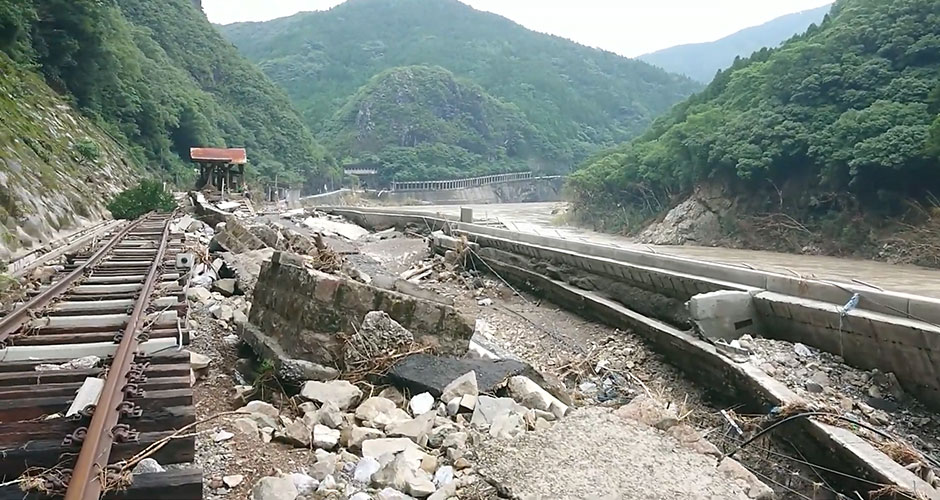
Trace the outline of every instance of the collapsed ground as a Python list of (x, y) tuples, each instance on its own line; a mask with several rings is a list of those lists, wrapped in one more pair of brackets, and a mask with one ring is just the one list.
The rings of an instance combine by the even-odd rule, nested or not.
[[(736, 431), (751, 420), (716, 402), (633, 335), (584, 320), (516, 290), (493, 274), (459, 267), (440, 257), (430, 257), (419, 227), (404, 233), (392, 230), (374, 234), (331, 217), (294, 211), (285, 218), (276, 215), (252, 222), (262, 236), (274, 229), (293, 244), (320, 233), (322, 238), (307, 245), (305, 251), (324, 246), (303, 264), (343, 275), (349, 279), (432, 296), (454, 305), (459, 312), (476, 319), (474, 341), (486, 351), (527, 361), (547, 379), (561, 381), (574, 401), (576, 419), (566, 416), (558, 422), (520, 417), (500, 439), (465, 425), (471, 414), (448, 415), (444, 400), (442, 414), (435, 416), (428, 433), (441, 443), (453, 426), (471, 436), (467, 449), (453, 452), (438, 447), (440, 466), (424, 473), (431, 480), (441, 467), (453, 467), (454, 483), (434, 484), (435, 490), (465, 498), (513, 497), (512, 478), (523, 472), (496, 458), (503, 455), (534, 466), (564, 458), (526, 454), (525, 446), (553, 451), (559, 440), (574, 439), (588, 447), (591, 440), (578, 433), (600, 424), (627, 425), (621, 420), (586, 408), (616, 408), (629, 402), (657, 401), (656, 409), (668, 408), (676, 423), (688, 424), (726, 451), (741, 441)], [(400, 498), (378, 486), (408, 490), (411, 486), (390, 476), (392, 469), (407, 475), (407, 461), (382, 463), (381, 480), (356, 481), (355, 472), (364, 458), (353, 454), (346, 435), (338, 438), (346, 450), (330, 454), (316, 447), (317, 431), (311, 428), (314, 441), (261, 433), (237, 415), (220, 417), (198, 438), (198, 462), (206, 471), (206, 498), (272, 498), (267, 490), (289, 481), (311, 498)], [(249, 398), (272, 402), (274, 427), (304, 431), (295, 421), (319, 422), (322, 416), (303, 398), (303, 384), (286, 384), (274, 376), (279, 371), (270, 360), (258, 360), (240, 341), (236, 324), (247, 320), (253, 273), (260, 272), (260, 262), (273, 256), (272, 248), (222, 254), (225, 267), (241, 271), (236, 277), (203, 284), (217, 291), (192, 292), (193, 350), (206, 355), (209, 362), (195, 388), (200, 420), (238, 409)], [(843, 373), (855, 373), (818, 352), (757, 338), (754, 351), (772, 365), (805, 370), (822, 389), (818, 399), (830, 398), (847, 411), (858, 409), (872, 424), (912, 434), (921, 450), (936, 454), (935, 430), (940, 422), (920, 407), (870, 408), (863, 394), (895, 391), (889, 376), (856, 376), (858, 389), (837, 400), (838, 387), (824, 385), (819, 370), (841, 384)], [(776, 490), (779, 498), (818, 498), (832, 487), (776, 442), (765, 440), (737, 455), (744, 465)], [(654, 434), (650, 446), (661, 453), (663, 464), (675, 458), (677, 437), (641, 425), (638, 435)], [(382, 395), (407, 410), (410, 395), (379, 386), (374, 378), (357, 384), (366, 403), (370, 395)], [(186, 224), (195, 248), (206, 257), (206, 263), (220, 262), (204, 253), (201, 245), (213, 246), (211, 226), (190, 221)], [(769, 493), (768, 488), (722, 477), (736, 492), (756, 496)], [(339, 419), (362, 430), (369, 420), (355, 416), (359, 410), (351, 405)], [(557, 474), (529, 476), (529, 482), (552, 492)], [(709, 477), (709, 469), (702, 467), (689, 471), (698, 480)], [(718, 454), (713, 445), (700, 444), (699, 452)], [(576, 493), (572, 498), (590, 496), (597, 491)], [(500, 440), (511, 437), (520, 445), (511, 445)], [(656, 453), (644, 447), (643, 455), (648, 458)], [(646, 422), (656, 426), (662, 418)], [(568, 486), (581, 484), (569, 479)]]

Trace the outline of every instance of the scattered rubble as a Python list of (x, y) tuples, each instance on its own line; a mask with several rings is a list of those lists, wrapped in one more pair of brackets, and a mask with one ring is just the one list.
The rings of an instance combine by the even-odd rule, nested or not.
[[(230, 216), (219, 228), (189, 223), (200, 230), (193, 237), (204, 245), (210, 232), (218, 251), (211, 259), (203, 258), (187, 296), (191, 304), (193, 347), (207, 358), (193, 357), (193, 368), (201, 374), (196, 387), (205, 402), (197, 408), (200, 418), (236, 410), (197, 438), (197, 460), (206, 473), (205, 499), (246, 498), (257, 500), (348, 498), (363, 499), (474, 498), (494, 488), (477, 471), (485, 456), (503, 454), (507, 440), (524, 445), (534, 436), (578, 442), (558, 428), (580, 413), (564, 385), (545, 373), (560, 373), (561, 362), (547, 370), (543, 359), (537, 358), (538, 368), (514, 359), (466, 359), (470, 337), (477, 328), (433, 288), (446, 283), (450, 291), (459, 286), (476, 307), (485, 307), (490, 338), (513, 338), (521, 343), (537, 336), (507, 328), (495, 315), (501, 314), (500, 293), (513, 294), (495, 280), (452, 267), (461, 257), (458, 247), (449, 257), (433, 258), (430, 272), (416, 268), (406, 279), (396, 276), (389, 288), (373, 275), (340, 265), (320, 267), (325, 261), (313, 255), (295, 255), (288, 252), (324, 254), (323, 241), (292, 228), (317, 227), (319, 232), (362, 243), (387, 241), (376, 235), (355, 234), (322, 221), (306, 224), (307, 217), (322, 218), (312, 211), (293, 212), (283, 223), (256, 224)], [(595, 385), (593, 404), (624, 402), (636, 395), (624, 388), (630, 385), (605, 369), (584, 382)], [(591, 466), (588, 475), (605, 474), (615, 478), (620, 464), (605, 459)], [(252, 328), (270, 337), (253, 341), (244, 333)], [(399, 292), (420, 284), (421, 299)], [(245, 359), (245, 343), (256, 351), (257, 360)], [(623, 397), (602, 399), (615, 386)], [(606, 361), (611, 368), (622, 367), (613, 355)], [(607, 436), (593, 428), (593, 439), (606, 440)], [(500, 452), (485, 451), (489, 442)], [(274, 347), (263, 343), (275, 337)], [(499, 488), (511, 483), (498, 479)], [(620, 444), (618, 454), (630, 449)]]
[[(802, 397), (820, 409), (846, 415), (892, 434), (924, 453), (935, 456), (940, 454), (940, 418), (903, 390), (893, 372), (884, 373), (877, 369), (866, 371), (847, 366), (840, 357), (802, 344), (743, 335), (739, 340), (741, 347), (750, 351), (750, 362), (789, 387)], [(858, 427), (855, 431), (871, 439), (877, 437)]]

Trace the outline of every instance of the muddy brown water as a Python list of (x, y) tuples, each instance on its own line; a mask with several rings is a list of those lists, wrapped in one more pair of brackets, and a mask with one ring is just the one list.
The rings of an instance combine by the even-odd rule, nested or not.
[[(908, 265), (898, 265), (868, 260), (822, 256), (790, 254), (765, 251), (734, 249), (715, 247), (649, 245), (636, 242), (625, 236), (602, 233), (583, 228), (558, 223), (560, 213), (564, 213), (565, 203), (534, 203), (463, 205), (472, 208), (476, 220), (497, 220), (510, 229), (522, 232), (658, 253), (746, 267), (784, 274), (797, 275), (809, 279), (818, 279), (849, 283), (856, 280), (892, 291), (940, 298), (940, 270)], [(393, 207), (397, 210), (436, 213), (458, 217), (461, 205), (424, 205)]]

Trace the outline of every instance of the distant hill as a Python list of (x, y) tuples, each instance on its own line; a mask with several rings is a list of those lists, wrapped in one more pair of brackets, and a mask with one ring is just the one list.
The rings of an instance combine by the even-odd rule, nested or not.
[(745, 29), (728, 36), (712, 42), (680, 45), (640, 56), (638, 59), (662, 68), (668, 71), (685, 75), (700, 82), (707, 83), (711, 81), (718, 70), (728, 68), (736, 57), (746, 57), (764, 47), (775, 47), (791, 37), (802, 33), (812, 24), (819, 24), (832, 6), (827, 5), (815, 9), (803, 11), (779, 17), (761, 25)]
[(456, 79), (453, 74), (441, 67), (409, 66), (389, 69), (374, 77), (346, 102), (327, 123), (322, 135), (325, 143), (339, 156), (351, 157), (383, 168), (383, 176), (403, 180), (432, 179), (471, 175), (483, 175), (497, 171), (538, 169), (537, 160), (546, 155), (547, 144), (518, 108), (500, 101), (473, 83)]
[[(940, 238), (940, 78), (940, 2), (933, 0), (838, 0), (823, 23), (773, 49), (761, 49), (722, 72), (704, 90), (674, 107), (639, 138), (589, 160), (568, 179), (577, 218), (621, 232), (635, 231), (673, 207), (688, 209), (687, 200), (734, 244), (799, 252), (810, 247), (832, 253), (871, 256), (940, 267), (940, 254), (934, 250)], [(717, 238), (696, 239), (697, 244), (730, 244)]]
[[(505, 105), (513, 105), (544, 140), (546, 151), (539, 151), (539, 162), (545, 169), (566, 169), (600, 148), (634, 137), (675, 103), (701, 88), (700, 84), (643, 63), (552, 36), (533, 32), (501, 16), (476, 10), (455, 0), (350, 0), (328, 11), (303, 13), (262, 23), (240, 23), (221, 27), (223, 32), (248, 58), (257, 62), (265, 73), (284, 88), (311, 128), (322, 139), (335, 113), (376, 75), (392, 68), (416, 65), (438, 66), (475, 85)], [(484, 156), (500, 157), (502, 153), (488, 144)]]

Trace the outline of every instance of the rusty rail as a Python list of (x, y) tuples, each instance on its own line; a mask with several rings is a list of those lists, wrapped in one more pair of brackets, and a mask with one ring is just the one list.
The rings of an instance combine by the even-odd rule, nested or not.
[(102, 390), (80, 452), (73, 469), (64, 500), (98, 500), (104, 488), (102, 481), (107, 481), (107, 468), (114, 440), (134, 439), (133, 432), (129, 427), (118, 425), (119, 416), (136, 411), (133, 404), (125, 404), (125, 395), (135, 392), (137, 379), (141, 376), (141, 370), (131, 370), (139, 340), (137, 331), (162, 267), (169, 239), (169, 218), (165, 222), (160, 244), (132, 313), (126, 325)]
[(140, 219), (128, 224), (90, 257), (83, 263), (62, 279), (58, 281), (9, 314), (0, 319), (0, 346), (28, 320), (30, 311), (37, 311), (62, 294), (88, 270), (92, 268), (108, 254), (129, 232), (140, 224), (145, 219)]

